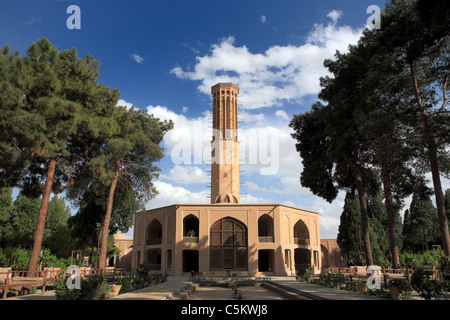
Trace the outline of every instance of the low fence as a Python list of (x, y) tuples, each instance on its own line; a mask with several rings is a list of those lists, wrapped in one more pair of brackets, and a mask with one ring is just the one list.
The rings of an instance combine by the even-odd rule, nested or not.
[[(408, 268), (391, 268), (381, 266), (379, 272), (380, 270), (380, 275), (385, 284), (393, 280), (407, 280), (409, 283), (414, 272), (414, 269)], [(325, 268), (322, 269), (322, 272), (337, 274), (341, 274), (346, 276), (350, 276), (356, 278), (363, 278), (367, 279), (370, 275), (367, 274), (367, 266), (354, 266), (352, 267), (347, 267)], [(430, 277), (433, 279), (439, 279), (440, 275), (438, 270), (431, 266), (419, 266), (415, 269), (423, 269), (431, 272), (432, 276)]]
[[(41, 288), (43, 294), (47, 286), (52, 286), (54, 282), (58, 279), (59, 275), (66, 272), (66, 270), (61, 268), (46, 268), (41, 271), (30, 271), (12, 270), (10, 266), (9, 268), (0, 268), (0, 291), (2, 291), (2, 299), (6, 299), (8, 291), (31, 292), (32, 288)], [(105, 269), (97, 269), (89, 267), (80, 267), (80, 273), (81, 277), (97, 276), (114, 280), (117, 277), (129, 273), (129, 269), (109, 267)]]

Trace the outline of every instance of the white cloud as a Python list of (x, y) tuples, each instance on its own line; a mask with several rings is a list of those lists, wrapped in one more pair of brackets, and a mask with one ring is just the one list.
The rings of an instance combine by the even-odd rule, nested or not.
[(194, 166), (188, 166), (176, 165), (169, 171), (169, 175), (160, 174), (160, 178), (171, 180), (181, 184), (186, 184), (197, 183), (206, 185), (210, 180), (206, 172), (199, 168)]
[(356, 44), (362, 33), (363, 29), (356, 30), (346, 26), (337, 26), (336, 22), (341, 15), (339, 11), (333, 10), (327, 16), (332, 20), (328, 25), (316, 24), (308, 35), (306, 42), (301, 45), (273, 46), (261, 53), (252, 53), (245, 45), (241, 46), (235, 45), (236, 39), (232, 36), (222, 39), (216, 44), (212, 45), (209, 54), (197, 57), (195, 66), (190, 70), (184, 70), (180, 67), (175, 67), (170, 72), (179, 78), (200, 81), (199, 92), (210, 95), (210, 87), (220, 82), (232, 82), (240, 86), (242, 109), (253, 109), (265, 107), (281, 106), (283, 102), (300, 102), (305, 96), (318, 94), (320, 90), (319, 77), (329, 74), (323, 65), (323, 61), (328, 58), (333, 58), (336, 51), (347, 52), (349, 44)]
[(189, 110), (189, 108), (185, 106), (183, 107), (182, 108), (182, 112), (185, 113)]
[(286, 112), (282, 110), (277, 110), (275, 113), (276, 116), (284, 120), (288, 120), (289, 118)]
[(161, 181), (156, 181), (154, 184), (159, 193), (155, 198), (149, 201), (146, 205), (147, 210), (171, 205), (176, 204), (205, 204), (210, 203), (210, 199), (206, 196), (211, 192), (208, 190), (198, 192), (194, 192), (190, 191), (185, 188), (173, 185), (169, 183)]
[(133, 53), (134, 54), (130, 54), (130, 57), (136, 62), (140, 64), (142, 64), (145, 58), (137, 54)]
[(266, 23), (267, 21), (267, 19), (265, 15), (262, 15), (260, 18), (260, 22), (262, 23)]
[(115, 105), (118, 106), (122, 106), (127, 108), (127, 110), (131, 109), (132, 106), (133, 108), (133, 104), (122, 99), (119, 99), (117, 104)]
[(342, 11), (338, 10), (333, 10), (327, 14), (328, 15), (326, 16), (332, 20), (334, 24), (336, 24), (338, 20), (341, 16), (343, 13)]

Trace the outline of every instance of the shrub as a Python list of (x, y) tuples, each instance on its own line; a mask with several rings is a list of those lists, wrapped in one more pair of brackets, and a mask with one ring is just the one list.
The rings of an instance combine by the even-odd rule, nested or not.
[(309, 283), (311, 279), (311, 272), (308, 268), (301, 266), (297, 271), (297, 275), (304, 281)]
[(449, 288), (450, 290), (450, 257), (444, 255), (441, 259), (439, 268), (442, 279), (445, 283), (448, 291)]
[(335, 274), (322, 272), (319, 277), (319, 280), (320, 284), (328, 287), (339, 288), (347, 283), (347, 277), (341, 274)]
[(434, 279), (430, 279), (434, 272), (418, 268), (414, 272), (411, 278), (411, 285), (419, 294), (422, 297), (426, 300), (430, 300), (433, 298), (438, 300), (441, 294), (444, 288), (443, 283), (439, 281)]
[(414, 268), (418, 266), (422, 266), (424, 265), (429, 266), (433, 266), (438, 268), (440, 260), (439, 256), (438, 256), (434, 250), (430, 250), (422, 253), (415, 253), (405, 252), (401, 253), (400, 258), (400, 262), (402, 266), (409, 268)]
[(66, 283), (69, 275), (61, 274), (55, 283), (56, 300), (91, 300), (98, 299), (103, 300), (111, 290), (107, 283), (101, 279), (97, 277), (93, 276), (86, 278), (81, 278), (80, 289), (69, 289)]
[(389, 288), (393, 288), (397, 289), (401, 292), (403, 296), (403, 300), (408, 300), (412, 299), (412, 289), (413, 289), (410, 283), (406, 280), (395, 279), (389, 283), (387, 287)]

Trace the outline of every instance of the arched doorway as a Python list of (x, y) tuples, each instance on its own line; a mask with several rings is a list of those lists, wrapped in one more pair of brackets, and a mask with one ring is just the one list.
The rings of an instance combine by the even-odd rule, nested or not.
[(161, 270), (161, 249), (157, 248), (153, 249), (151, 249), (147, 250), (146, 255), (147, 253), (146, 261), (147, 259), (146, 263), (147, 267), (149, 267), (150, 270)]
[(310, 269), (311, 267), (311, 251), (307, 249), (301, 248), (296, 248), (294, 251), (294, 259), (296, 271), (297, 270), (304, 268)]
[(262, 249), (258, 250), (258, 271), (263, 272), (272, 272), (275, 270), (274, 265), (274, 257), (275, 253), (273, 249)]
[(227, 217), (215, 222), (210, 229), (210, 270), (240, 270), (244, 271), (248, 270), (248, 255), (247, 232), (247, 228), (243, 223), (236, 219), (229, 217)]
[(183, 272), (193, 272), (191, 271), (198, 272), (199, 270), (199, 254), (198, 250), (183, 250), (182, 254)]

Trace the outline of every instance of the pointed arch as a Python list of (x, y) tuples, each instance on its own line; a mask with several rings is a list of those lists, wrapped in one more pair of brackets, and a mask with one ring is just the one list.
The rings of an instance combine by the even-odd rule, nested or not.
[(296, 244), (305, 245), (309, 245), (310, 243), (310, 236), (309, 231), (306, 225), (302, 219), (298, 220), (294, 226), (293, 235), (294, 233), (294, 243)]
[(261, 242), (274, 242), (274, 222), (272, 217), (267, 214), (263, 214), (258, 220), (258, 241)]
[(210, 270), (248, 270), (248, 252), (247, 229), (246, 225), (238, 220), (230, 217), (226, 217), (215, 222), (210, 228)]
[(147, 228), (147, 233), (146, 244), (149, 245), (158, 245), (162, 244), (162, 225), (157, 219), (153, 219), (149, 224)]

